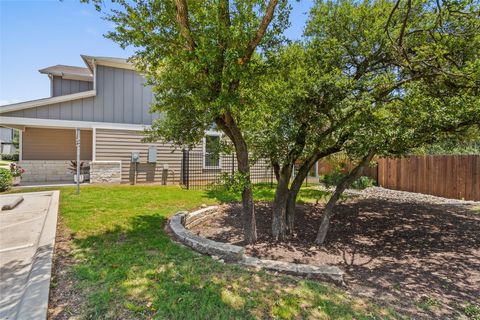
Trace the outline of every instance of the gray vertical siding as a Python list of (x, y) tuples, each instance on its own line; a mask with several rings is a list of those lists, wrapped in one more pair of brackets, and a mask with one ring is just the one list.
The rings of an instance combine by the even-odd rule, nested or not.
[[(86, 121), (138, 124), (151, 124), (153, 119), (157, 118), (159, 114), (151, 114), (149, 111), (153, 95), (150, 87), (144, 85), (145, 79), (139, 74), (132, 70), (100, 66), (98, 66), (96, 87), (97, 95), (94, 97), (22, 110), (5, 113), (1, 116), (25, 117), (33, 118)], [(55, 76), (53, 82), (61, 80), (58, 85), (54, 85), (54, 94), (68, 94), (75, 93), (85, 87), (84, 81), (64, 80)]]
[(52, 83), (53, 87), (52, 96), (57, 96), (76, 93), (91, 90), (93, 89), (93, 82), (88, 81), (74, 80), (63, 79), (57, 76), (53, 76)]

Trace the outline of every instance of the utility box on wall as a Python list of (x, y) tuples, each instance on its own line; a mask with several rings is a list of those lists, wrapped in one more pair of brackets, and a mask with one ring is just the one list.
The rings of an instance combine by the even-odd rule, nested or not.
[(157, 150), (155, 146), (150, 146), (148, 149), (148, 163), (156, 163), (157, 161)]
[(140, 153), (138, 152), (132, 152), (131, 155), (131, 162), (134, 163), (138, 163), (140, 160)]

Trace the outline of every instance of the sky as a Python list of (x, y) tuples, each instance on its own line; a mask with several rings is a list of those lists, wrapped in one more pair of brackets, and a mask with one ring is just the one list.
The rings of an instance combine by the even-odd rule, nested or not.
[[(8, 104), (48, 97), (50, 93), (50, 85), (47, 75), (41, 74), (37, 70), (50, 66), (60, 64), (84, 67), (80, 54), (126, 58), (133, 54), (133, 48), (128, 48), (124, 50), (111, 40), (106, 39), (103, 35), (114, 28), (112, 23), (102, 19), (102, 13), (97, 12), (91, 4), (86, 4), (71, 0), (0, 0), (0, 105)], [(291, 39), (298, 39), (301, 35), (312, 0), (292, 0), (291, 26), (285, 33)]]

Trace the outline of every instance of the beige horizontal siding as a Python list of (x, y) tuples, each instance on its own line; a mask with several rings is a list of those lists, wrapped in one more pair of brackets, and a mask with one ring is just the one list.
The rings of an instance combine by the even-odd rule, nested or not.
[[(140, 161), (137, 166), (137, 182), (141, 183), (150, 182), (161, 182), (164, 165), (168, 164), (168, 184), (178, 184), (180, 180), (182, 156), (182, 151), (174, 148), (171, 144), (159, 142), (157, 143), (145, 143), (141, 141), (143, 136), (141, 131), (101, 129), (96, 129), (96, 160), (101, 161), (122, 161), (122, 183), (132, 183), (135, 169), (135, 164), (130, 162), (132, 152), (140, 152)], [(195, 158), (191, 157), (191, 161), (189, 171), (191, 180), (199, 180), (206, 179), (205, 173), (209, 171), (208, 178), (213, 179), (222, 172), (231, 172), (231, 156), (222, 156), (222, 169), (217, 170), (213, 169), (204, 169), (202, 163), (202, 159), (197, 156), (202, 153), (203, 149), (201, 143), (190, 151), (195, 154)], [(271, 173), (268, 161), (261, 160), (252, 166), (252, 178), (258, 181), (270, 181)], [(147, 164), (148, 149), (149, 146), (157, 146), (157, 164)]]
[[(59, 129), (39, 128), (27, 127), (22, 134), (22, 160), (72, 160), (76, 159), (76, 134), (74, 129)], [(88, 160), (92, 159), (92, 130), (81, 130), (81, 159)]]
[[(120, 130), (96, 129), (96, 160), (102, 161), (107, 160), (113, 160), (122, 161), (122, 183), (133, 183), (134, 171), (135, 165), (130, 162), (132, 152), (140, 152), (140, 161), (137, 168), (137, 182), (162, 182), (163, 169), (165, 164), (169, 165), (168, 174), (168, 183), (179, 183), (181, 166), (182, 154), (181, 150), (175, 150), (171, 144), (159, 142), (157, 143), (144, 143), (141, 141), (143, 137), (142, 132), (138, 131)], [(148, 146), (157, 146), (157, 164), (147, 164)], [(201, 147), (197, 147), (196, 151), (201, 152)]]

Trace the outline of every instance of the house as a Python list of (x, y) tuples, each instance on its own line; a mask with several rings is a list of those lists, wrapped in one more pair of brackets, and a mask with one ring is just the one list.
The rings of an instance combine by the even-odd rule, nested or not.
[[(131, 182), (151, 182), (178, 183), (180, 179), (180, 171), (182, 163), (182, 151), (174, 149), (172, 145), (167, 143), (142, 143), (142, 132), (159, 114), (149, 113), (149, 107), (152, 101), (152, 89), (145, 85), (145, 78), (133, 69), (133, 65), (124, 59), (81, 55), (86, 67), (58, 65), (38, 70), (50, 78), (50, 97), (42, 99), (0, 106), (0, 126), (19, 130), (19, 164), (26, 170), (22, 181), (35, 182), (62, 181), (73, 181), (72, 173), (68, 169), (71, 160), (76, 159), (76, 128), (80, 129), (81, 161), (90, 165), (90, 182), (126, 183)], [(209, 144), (220, 134), (212, 131), (211, 137), (194, 150), (205, 153), (209, 167), (220, 167), (220, 163), (208, 155), (211, 148)], [(139, 153), (138, 163), (132, 162), (132, 153)], [(152, 157), (148, 158), (149, 147)]]

